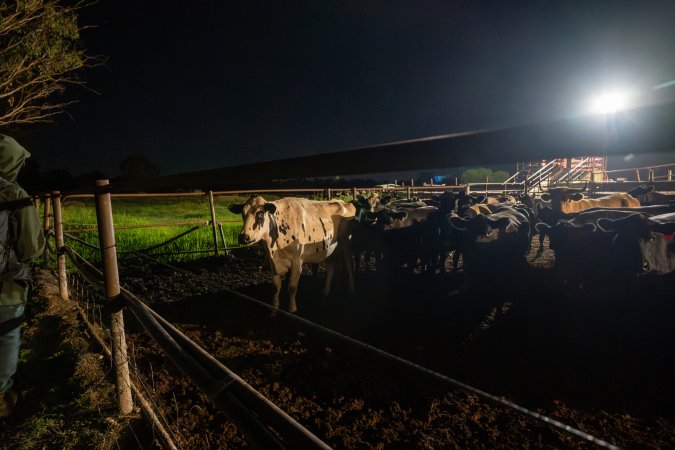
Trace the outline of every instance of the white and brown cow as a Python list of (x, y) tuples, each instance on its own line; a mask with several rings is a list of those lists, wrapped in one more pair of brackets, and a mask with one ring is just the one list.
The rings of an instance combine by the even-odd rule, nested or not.
[(587, 209), (600, 207), (605, 208), (637, 207), (641, 206), (640, 201), (628, 194), (624, 193), (615, 193), (594, 199), (585, 198), (582, 192), (566, 188), (552, 188), (540, 196), (543, 201), (550, 201), (552, 211), (568, 214), (582, 211)]
[[(269, 202), (260, 196), (252, 196), (245, 204), (231, 204), (228, 209), (235, 214), (242, 213), (244, 224), (238, 240), (242, 244), (250, 244), (264, 240), (272, 273), (272, 280), (275, 287), (273, 302), (275, 308), (279, 308), (279, 295), (281, 288), (281, 276), (289, 272), (289, 312), (296, 312), (296, 294), (303, 263), (314, 264), (327, 260), (327, 273), (323, 295), (328, 295), (335, 268), (333, 258), (329, 258), (336, 250), (342, 240), (347, 240), (348, 222), (355, 216), (355, 207), (340, 200), (324, 201), (314, 201), (301, 198), (286, 198)], [(350, 261), (349, 245), (340, 245), (340, 250), (346, 261)], [(349, 284), (349, 289), (353, 291), (353, 276), (350, 264), (346, 264)]]

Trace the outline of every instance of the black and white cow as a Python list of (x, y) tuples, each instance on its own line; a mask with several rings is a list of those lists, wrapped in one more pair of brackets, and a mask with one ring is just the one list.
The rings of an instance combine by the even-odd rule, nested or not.
[[(277, 309), (279, 305), (279, 295), (281, 288), (281, 276), (289, 272), (289, 312), (296, 312), (296, 294), (303, 263), (313, 264), (328, 260), (324, 294), (328, 296), (335, 269), (332, 257), (339, 245), (345, 260), (352, 260), (348, 250), (349, 246), (343, 244), (347, 239), (348, 224), (355, 214), (354, 205), (339, 200), (323, 201), (314, 201), (302, 198), (285, 198), (270, 202), (259, 196), (251, 196), (245, 204), (231, 204), (227, 209), (236, 214), (241, 214), (244, 222), (239, 238), (240, 244), (249, 244), (261, 241), (264, 242), (272, 273), (272, 279), (275, 289), (272, 304)], [(347, 266), (349, 289), (353, 291), (353, 279), (350, 262)]]

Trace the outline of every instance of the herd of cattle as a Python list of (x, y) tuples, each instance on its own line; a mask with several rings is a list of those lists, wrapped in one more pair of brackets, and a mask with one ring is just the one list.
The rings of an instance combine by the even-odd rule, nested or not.
[(373, 194), (348, 203), (340, 200), (316, 201), (300, 198), (286, 198), (269, 202), (259, 196), (252, 196), (246, 203), (229, 205), (230, 211), (242, 215), (244, 224), (238, 239), (242, 245), (263, 241), (268, 254), (275, 290), (272, 305), (278, 308), (282, 274), (289, 273), (290, 312), (296, 312), (296, 294), (303, 263), (312, 264), (327, 261), (324, 295), (328, 295), (337, 264), (344, 264), (350, 291), (354, 289), (353, 270), (374, 262), (378, 272), (393, 276), (402, 270), (432, 273), (444, 270), (447, 258), (452, 254), (452, 267), (455, 272), (461, 254), (466, 275), (483, 277), (486, 273), (509, 272), (526, 267), (533, 235), (539, 235), (539, 251), (544, 251), (544, 237), (548, 235), (550, 248), (555, 252), (554, 268), (566, 281), (581, 284), (590, 279), (600, 283), (613, 279), (629, 279), (647, 270), (663, 274), (675, 271), (675, 244), (672, 238), (675, 227), (675, 196), (653, 192), (653, 187), (641, 186), (627, 193), (617, 193), (598, 198), (585, 198), (581, 191), (568, 188), (552, 188), (538, 197), (522, 194), (491, 197), (447, 191), (428, 200), (401, 201)]

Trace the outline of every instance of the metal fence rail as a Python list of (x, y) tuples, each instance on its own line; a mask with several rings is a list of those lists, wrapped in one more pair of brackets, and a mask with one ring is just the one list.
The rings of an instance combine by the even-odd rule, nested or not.
[[(104, 273), (68, 246), (63, 244), (63, 233), (61, 221), (55, 221), (58, 235), (62, 236), (57, 244), (59, 257), (67, 256), (77, 272), (93, 289), (106, 291), (107, 301), (98, 303), (99, 323), (102, 328), (101, 306), (114, 316), (121, 312), (122, 307), (128, 307), (144, 330), (150, 335), (174, 364), (234, 423), (254, 449), (284, 449), (288, 448), (327, 449), (331, 448), (267, 399), (225, 366), (219, 362), (155, 312), (145, 305), (132, 293), (119, 287), (120, 295), (110, 298), (109, 266)], [(142, 396), (127, 375), (126, 380), (118, 374), (116, 380), (119, 388), (120, 383), (137, 394), (143, 407), (149, 404)], [(124, 361), (115, 360), (113, 367), (118, 371), (129, 363), (125, 348)], [(110, 338), (114, 356), (116, 340), (115, 330), (111, 327)], [(168, 448), (176, 448), (164, 428)], [(114, 240), (106, 245), (106, 250), (114, 249)], [(106, 201), (98, 202), (97, 209), (105, 208)], [(146, 415), (157, 418), (157, 414), (152, 409)], [(98, 210), (97, 218), (107, 214)], [(120, 397), (121, 408), (127, 408)], [(112, 222), (108, 222), (109, 228), (112, 233)], [(53, 202), (58, 209), (61, 202)], [(104, 268), (108, 258), (103, 257)], [(60, 271), (65, 271), (65, 263)], [(54, 217), (60, 217), (60, 211)], [(101, 243), (102, 251), (104, 246), (102, 239)]]

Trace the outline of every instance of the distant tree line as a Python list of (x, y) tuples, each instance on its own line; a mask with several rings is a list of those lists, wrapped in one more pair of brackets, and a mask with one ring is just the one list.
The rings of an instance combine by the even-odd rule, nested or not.
[(25, 188), (29, 193), (35, 194), (58, 190), (66, 192), (79, 191), (91, 191), (97, 179), (105, 179), (109, 178), (116, 183), (149, 179), (157, 176), (161, 173), (158, 164), (142, 153), (135, 153), (124, 159), (119, 166), (119, 175), (111, 178), (103, 172), (96, 170), (79, 174), (74, 176), (66, 169), (56, 169), (41, 171), (39, 164), (33, 158), (29, 158), (19, 176), (19, 184)]

